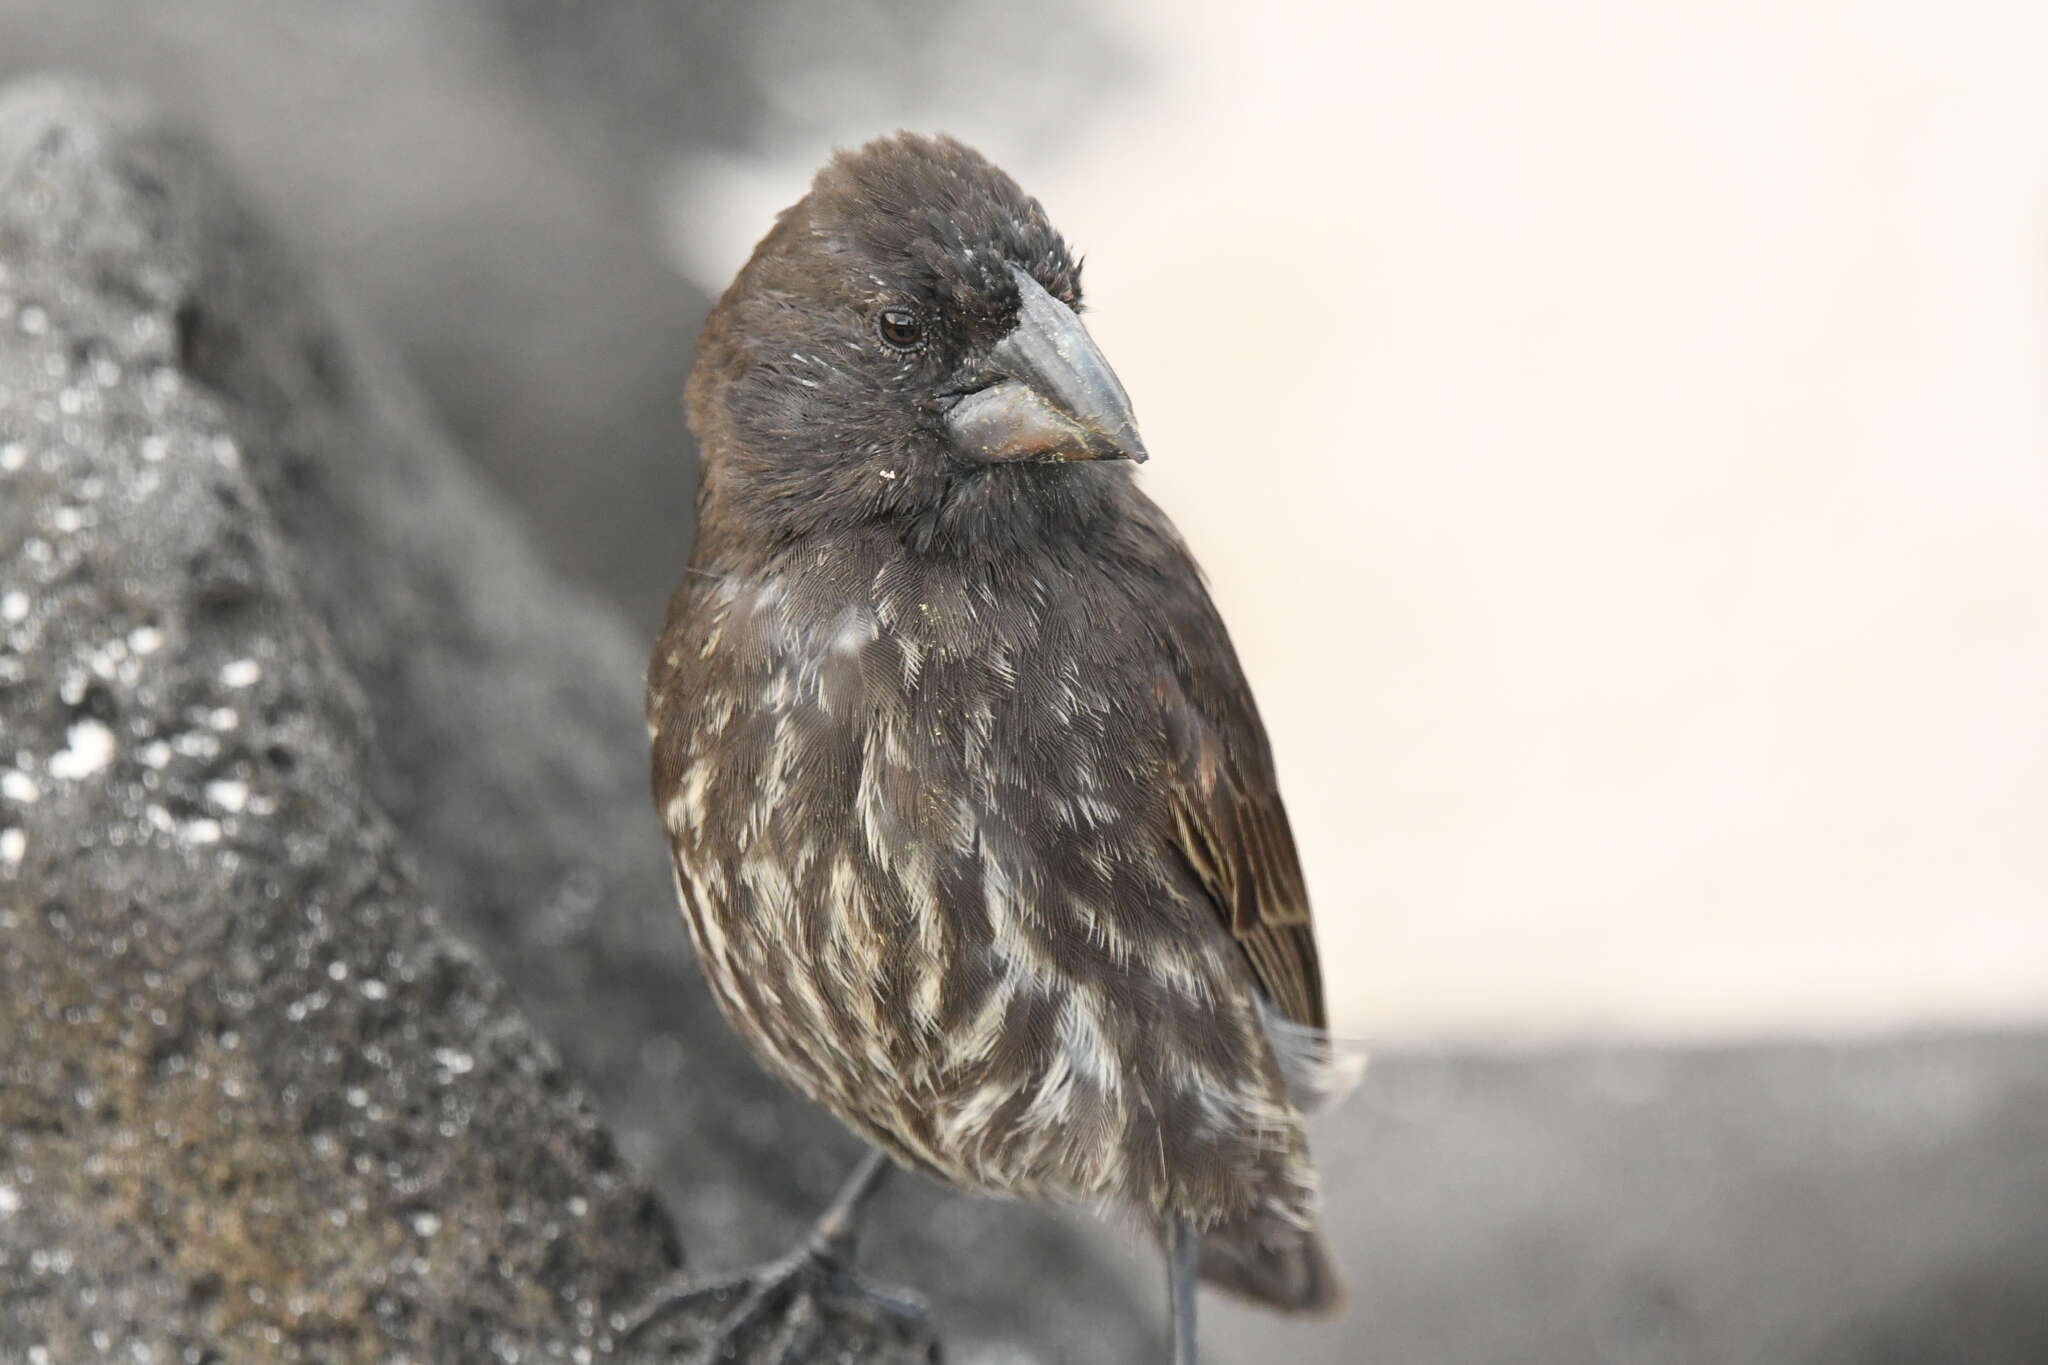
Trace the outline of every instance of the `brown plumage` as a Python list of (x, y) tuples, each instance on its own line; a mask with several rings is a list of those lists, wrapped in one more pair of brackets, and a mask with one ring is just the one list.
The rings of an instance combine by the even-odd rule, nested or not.
[(1284, 1310), (1327, 1310), (1338, 1288), (1314, 1231), (1315, 1186), (1301, 1115), (1329, 1071), (1323, 995), (1307, 897), (1263, 730), (1227, 633), (1178, 534), (1132, 478), (1143, 452), (1121, 390), (1078, 324), (1079, 269), (1035, 200), (967, 147), (903, 135), (838, 156), (766, 237), (707, 321), (687, 397), (704, 455), (698, 540), (651, 665), (648, 696), (656, 798), (673, 847), (679, 891), (707, 975), (728, 1017), (771, 1067), (903, 1164), (974, 1191), (1096, 1204), (1199, 1235), (1204, 1277)]

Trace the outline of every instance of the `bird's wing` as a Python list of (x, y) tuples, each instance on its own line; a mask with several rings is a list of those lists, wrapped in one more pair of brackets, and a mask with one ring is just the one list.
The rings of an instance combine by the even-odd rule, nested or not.
[(1180, 768), (1169, 783), (1169, 801), (1177, 847), (1248, 958), (1259, 985), (1281, 1015), (1299, 1025), (1323, 1030), (1326, 1016), (1320, 968), (1306, 888), (1289, 822), (1280, 796), (1267, 738), (1228, 635), (1206, 592), (1190, 572), (1191, 589), (1163, 619), (1179, 687), (1164, 689), (1168, 732)]

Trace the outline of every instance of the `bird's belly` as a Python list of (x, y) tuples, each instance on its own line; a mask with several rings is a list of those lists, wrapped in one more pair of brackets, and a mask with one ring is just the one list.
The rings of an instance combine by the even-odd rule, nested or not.
[(996, 974), (962, 965), (962, 958), (982, 959), (986, 946), (965, 943), (958, 924), (945, 925), (907, 900), (854, 893), (843, 870), (839, 897), (784, 897), (782, 871), (740, 861), (725, 870), (683, 869), (680, 880), (706, 974), (724, 1010), (772, 1068), (869, 1138), (906, 1161), (963, 1185), (1001, 1187), (1020, 1194), (1041, 1183), (1022, 1171), (982, 1177), (963, 1156), (978, 1112), (993, 1110), (1045, 1068), (1009, 1026), (1016, 989)]
[(930, 607), (892, 624), (856, 608), (770, 631), (778, 650), (740, 684), (675, 695), (656, 743), (673, 747), (661, 770), (662, 806), (703, 967), (728, 1017), (775, 1071), (905, 1162), (975, 1190), (1230, 1215), (1273, 1200), (1305, 1208), (1309, 1184), (1301, 1129), (1266, 1039), (1242, 953), (1167, 846), (1147, 776), (1167, 762), (1139, 701), (1088, 687), (1075, 652), (1079, 624), (1027, 641), (943, 637), (935, 624), (974, 616), (922, 587), (909, 601)]
[(1254, 1019), (1233, 1009), (1217, 963), (1210, 991), (1186, 977), (1188, 954), (1176, 982), (1093, 952), (1063, 951), (1058, 929), (1000, 885), (957, 886), (942, 872), (929, 877), (932, 895), (904, 894), (895, 872), (857, 854), (836, 868), (740, 858), (718, 866), (679, 866), (682, 891), (707, 975), (725, 1011), (774, 1070), (903, 1162), (966, 1188), (1007, 1195), (1136, 1205), (1223, 1208), (1265, 1198), (1306, 1199), (1309, 1185), (1297, 1118), (1279, 1095)]

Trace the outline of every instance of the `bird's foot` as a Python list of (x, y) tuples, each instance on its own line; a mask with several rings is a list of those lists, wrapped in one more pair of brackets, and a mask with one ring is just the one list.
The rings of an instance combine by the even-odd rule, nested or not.
[(657, 1322), (675, 1324), (674, 1330), (657, 1334), (671, 1345), (694, 1343), (685, 1359), (693, 1365), (799, 1365), (829, 1358), (824, 1348), (830, 1338), (830, 1358), (839, 1359), (845, 1346), (869, 1345), (876, 1356), (907, 1355), (936, 1362), (940, 1355), (924, 1303), (905, 1293), (869, 1286), (852, 1275), (837, 1247), (815, 1237), (788, 1256), (722, 1281), (700, 1283), (683, 1276), (656, 1291), (618, 1325), (621, 1343), (652, 1344)]

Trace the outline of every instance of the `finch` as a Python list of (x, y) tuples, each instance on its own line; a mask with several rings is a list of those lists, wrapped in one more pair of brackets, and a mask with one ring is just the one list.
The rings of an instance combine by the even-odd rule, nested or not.
[(859, 1209), (891, 1162), (973, 1192), (1092, 1205), (1142, 1220), (1166, 1250), (1176, 1361), (1192, 1361), (1195, 1278), (1285, 1312), (1329, 1312), (1341, 1289), (1316, 1228), (1316, 1186), (1303, 1117), (1345, 1072), (1329, 1041), (1311, 911), (1266, 736), (1227, 632), (1182, 538), (1134, 477), (1146, 455), (1125, 390), (1081, 322), (1080, 266), (1035, 199), (961, 142), (900, 134), (837, 155), (765, 237), (708, 318), (687, 390), (688, 420), (703, 449), (698, 538), (648, 673), (654, 791), (702, 968), (726, 1016), (767, 1065), (877, 1148), (802, 1252), (761, 1279), (729, 1327), (785, 1302), (802, 1277), (845, 1265)]

